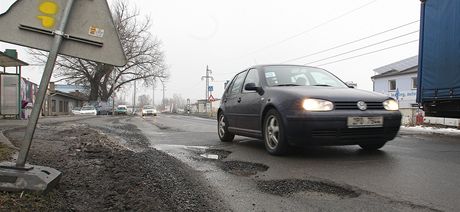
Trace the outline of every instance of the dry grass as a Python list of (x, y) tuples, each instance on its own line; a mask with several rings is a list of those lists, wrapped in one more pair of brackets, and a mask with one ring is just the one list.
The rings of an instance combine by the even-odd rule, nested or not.
[(32, 193), (24, 193), (26, 192), (18, 193), (0, 192), (0, 211), (46, 211), (50, 208), (50, 204), (55, 201), (56, 195), (53, 193), (46, 194)]
[(14, 154), (15, 150), (5, 145), (0, 143), (0, 161), (6, 161), (10, 160), (12, 155)]

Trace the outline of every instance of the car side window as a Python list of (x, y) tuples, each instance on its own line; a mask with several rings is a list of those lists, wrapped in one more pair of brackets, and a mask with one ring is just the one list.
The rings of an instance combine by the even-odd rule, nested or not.
[(240, 93), (240, 92), (242, 88), (243, 84), (247, 71), (241, 73), (236, 76), (231, 89), (230, 96), (236, 95), (236, 94)]
[[(259, 78), (258, 71), (255, 69), (250, 69), (248, 73), (246, 78), (244, 84), (245, 85), (249, 83), (256, 83), (254, 84), (258, 87), (260, 83), (259, 82)], [(251, 91), (247, 91), (246, 90), (244, 91), (249, 92)]]

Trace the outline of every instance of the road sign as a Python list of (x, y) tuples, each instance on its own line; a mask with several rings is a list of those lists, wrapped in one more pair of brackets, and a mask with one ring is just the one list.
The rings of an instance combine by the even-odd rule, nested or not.
[(0, 14), (0, 41), (43, 50), (50, 51), (53, 41), (55, 35), (64, 35), (64, 40), (59, 50), (59, 54), (110, 64), (117, 66), (122, 66), (126, 64), (126, 59), (106, 0), (81, 0), (75, 1), (70, 14), (68, 23), (64, 32), (57, 30), (58, 25), (64, 9), (70, 0), (17, 0), (4, 14)]
[(213, 86), (208, 86), (208, 91), (211, 92), (213, 91)]
[(215, 99), (211, 94), (208, 99), (211, 103), (212, 102), (216, 100)]
[(0, 165), (0, 190), (16, 191), (31, 190), (47, 190), (59, 181), (61, 173), (54, 169), (46, 167), (31, 166), (26, 163), (32, 140), (54, 67), (58, 54), (62, 54), (115, 65), (122, 66), (127, 62), (125, 57), (115, 29), (107, 3), (103, 0), (17, 0), (6, 13), (0, 15), (0, 40), (11, 43), (49, 51), (48, 57), (42, 77), (34, 106), (25, 133), (15, 166), (10, 163)]

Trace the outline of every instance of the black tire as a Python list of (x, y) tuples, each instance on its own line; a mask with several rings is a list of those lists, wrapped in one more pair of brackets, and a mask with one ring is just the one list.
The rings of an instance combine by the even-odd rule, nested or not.
[(386, 140), (385, 142), (371, 143), (367, 143), (359, 144), (359, 145), (363, 150), (368, 151), (376, 151), (383, 147), (386, 143)]
[(224, 142), (232, 142), (235, 136), (234, 134), (228, 131), (228, 123), (223, 112), (220, 112), (218, 118), (218, 124), (217, 129), (218, 135), (221, 141)]
[(270, 109), (267, 113), (264, 118), (263, 127), (263, 134), (265, 147), (268, 152), (273, 155), (284, 155), (288, 153), (289, 147), (285, 134), (284, 125), (280, 115), (276, 109)]

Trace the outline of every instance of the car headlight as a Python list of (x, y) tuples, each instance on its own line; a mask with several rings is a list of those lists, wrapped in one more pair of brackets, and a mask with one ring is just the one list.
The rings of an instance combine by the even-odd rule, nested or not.
[(399, 106), (398, 102), (393, 99), (389, 99), (385, 101), (384, 100), (383, 105), (386, 110), (395, 111), (399, 110)]
[(332, 102), (326, 100), (314, 99), (305, 99), (302, 105), (305, 110), (310, 111), (329, 111), (333, 110), (334, 107)]

